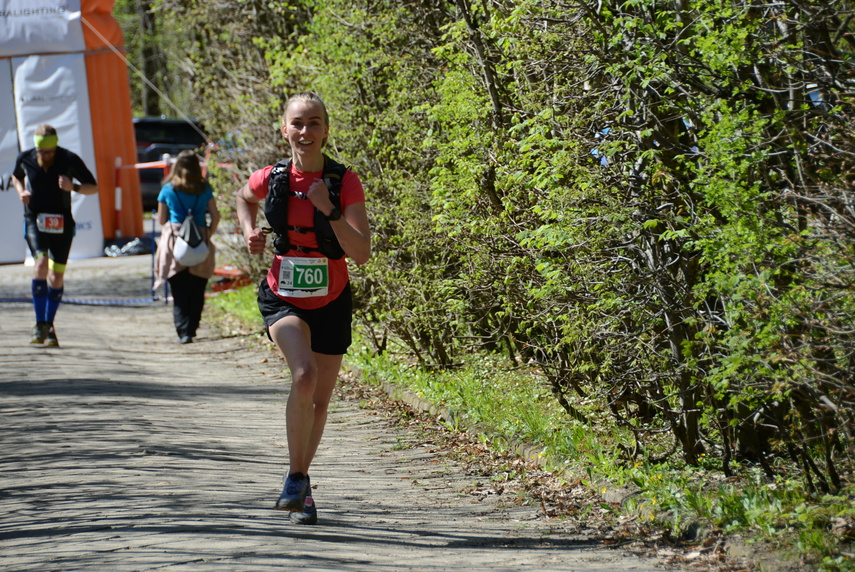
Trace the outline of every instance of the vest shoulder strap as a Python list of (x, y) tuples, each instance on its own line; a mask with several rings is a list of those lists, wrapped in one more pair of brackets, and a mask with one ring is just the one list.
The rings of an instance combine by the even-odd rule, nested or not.
[[(339, 259), (345, 255), (328, 220), (319, 210), (315, 209), (313, 229), (297, 229), (289, 226), (287, 222), (288, 204), (289, 195), (298, 195), (290, 190), (290, 177), (291, 159), (285, 159), (275, 164), (270, 174), (268, 189), (268, 196), (265, 202), (265, 215), (277, 236), (273, 243), (277, 253), (283, 254), (292, 248), (286, 234), (290, 229), (299, 232), (315, 232), (318, 248), (314, 249), (330, 259)], [(344, 177), (348, 168), (324, 155), (324, 165), (322, 177), (330, 193), (330, 200), (336, 208), (341, 208), (341, 189)]]

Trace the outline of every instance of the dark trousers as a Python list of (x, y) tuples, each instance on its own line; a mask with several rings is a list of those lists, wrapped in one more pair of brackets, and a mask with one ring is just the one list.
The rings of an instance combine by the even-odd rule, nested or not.
[(200, 322), (204, 304), (204, 294), (207, 283), (207, 279), (195, 276), (185, 269), (168, 279), (172, 292), (174, 304), (173, 309), (174, 324), (179, 337), (195, 337)]

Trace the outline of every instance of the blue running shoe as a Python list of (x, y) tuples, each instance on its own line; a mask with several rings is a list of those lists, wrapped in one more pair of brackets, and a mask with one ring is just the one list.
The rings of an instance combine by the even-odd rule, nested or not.
[(317, 508), (311, 496), (307, 496), (305, 500), (303, 511), (294, 511), (290, 513), (290, 517), (291, 521), (297, 524), (309, 525), (313, 525), (317, 523)]
[(309, 491), (309, 484), (308, 477), (300, 473), (295, 473), (287, 476), (285, 480), (283, 491), (275, 505), (275, 510), (299, 511), (303, 511), (306, 497)]

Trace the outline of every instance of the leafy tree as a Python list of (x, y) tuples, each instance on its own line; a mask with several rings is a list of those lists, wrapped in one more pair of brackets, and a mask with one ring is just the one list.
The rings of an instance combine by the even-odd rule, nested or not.
[(600, 2), (459, 0), (453, 2), (306, 0), (281, 4), (161, 0), (156, 9), (172, 16), (160, 22), (185, 56), (171, 59), (192, 87), (188, 105), (215, 134), (238, 140), (234, 187), (254, 169), (287, 153), (277, 129), (284, 99), (294, 91), (319, 91), (333, 115), (329, 153), (353, 166), (363, 179), (370, 202), (375, 255), (356, 280), (360, 318), (381, 352), (394, 337), (424, 366), (454, 367), (475, 351), (503, 352), (510, 364), (537, 367), (570, 418), (583, 421), (607, 411), (632, 436), (623, 449), (626, 457), (667, 458), (676, 452), (689, 464), (708, 454), (722, 457), (726, 473), (735, 458), (754, 460), (773, 473), (770, 455), (784, 454), (800, 464), (811, 485), (828, 491), (840, 486), (839, 461), (852, 462), (853, 269), (853, 8), (851, 0), (762, 2), (629, 0)]

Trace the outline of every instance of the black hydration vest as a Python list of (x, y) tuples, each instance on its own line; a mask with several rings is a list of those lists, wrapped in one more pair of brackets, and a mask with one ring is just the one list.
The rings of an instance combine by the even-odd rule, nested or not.
[[(285, 255), (289, 250), (296, 249), (302, 252), (316, 251), (331, 259), (341, 259), (345, 254), (326, 216), (315, 207), (314, 212), (314, 226), (310, 228), (298, 227), (288, 224), (288, 201), (290, 196), (297, 196), (308, 201), (304, 194), (289, 191), (291, 159), (286, 159), (276, 164), (270, 172), (268, 194), (265, 200), (265, 215), (276, 236), (274, 243), (275, 252), (280, 255)], [(324, 155), (324, 165), (322, 177), (330, 193), (330, 199), (335, 208), (341, 209), (341, 192), (343, 177), (348, 168)], [(288, 230), (302, 233), (315, 232), (318, 249), (304, 247), (292, 247), (288, 239)]]

